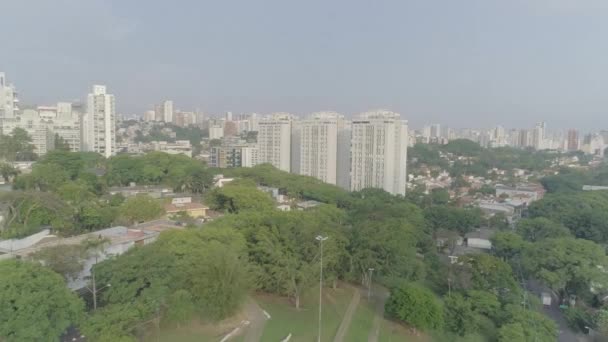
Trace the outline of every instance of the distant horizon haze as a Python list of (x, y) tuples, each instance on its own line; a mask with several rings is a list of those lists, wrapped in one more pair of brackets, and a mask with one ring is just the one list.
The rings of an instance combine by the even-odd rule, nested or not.
[(165, 99), (173, 99), (176, 109), (201, 111), (218, 115), (226, 111), (267, 113), (285, 111), (301, 115), (322, 110), (334, 110), (347, 116), (377, 108), (385, 108), (399, 113), (414, 127), (435, 123), (452, 127), (489, 128), (499, 124), (506, 128), (532, 128), (536, 122), (546, 121), (550, 130), (576, 128), (582, 131), (608, 130), (608, 45), (605, 38), (608, 33), (608, 0), (465, 0), (461, 1), (385, 0), (373, 1), (351, 0), (291, 2), (272, 0), (256, 2), (241, 1), (221, 2), (181, 0), (169, 3), (152, 0), (145, 3), (131, 1), (21, 0), (3, 3), (0, 30), (8, 34), (0, 36), (0, 69), (16, 87), (23, 104), (46, 105), (60, 101), (83, 100), (93, 84), (105, 84), (116, 99), (118, 113), (140, 115)]

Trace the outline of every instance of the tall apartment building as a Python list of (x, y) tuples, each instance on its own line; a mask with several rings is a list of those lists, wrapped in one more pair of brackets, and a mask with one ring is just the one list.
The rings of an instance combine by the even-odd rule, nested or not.
[(292, 116), (286, 113), (276, 113), (269, 117), (261, 120), (258, 122), (258, 134), (257, 138), (258, 158), (258, 163), (269, 163), (281, 170), (288, 172), (291, 170), (291, 138)]
[(41, 106), (37, 108), (41, 119), (45, 121), (49, 126), (54, 138), (55, 134), (62, 138), (68, 144), (70, 151), (75, 152), (80, 151), (81, 147), (81, 132), (80, 127), (81, 115), (78, 111), (73, 110), (72, 103), (66, 102), (59, 102), (55, 107), (47, 107)]
[(26, 131), (32, 140), (31, 144), (35, 147), (33, 152), (40, 156), (45, 154), (54, 147), (53, 138), (52, 125), (45, 120), (41, 119), (38, 111), (33, 109), (27, 109), (22, 111), (19, 115), (11, 119), (7, 119), (3, 121), (4, 126), (3, 129), (7, 132), (4, 134), (10, 134), (16, 128), (20, 128)]
[(546, 123), (544, 122), (540, 122), (542, 123), (537, 123), (533, 131), (532, 132), (532, 145), (534, 149), (539, 150), (545, 148), (545, 141)]
[(87, 109), (82, 120), (82, 150), (100, 153), (105, 157), (109, 157), (115, 154), (115, 126), (116, 120), (114, 95), (106, 94), (106, 86), (100, 85), (94, 85), (92, 91), (88, 96), (87, 101)]
[(351, 190), (356, 191), (368, 188), (380, 188), (392, 194), (398, 194), (405, 195), (406, 189), (406, 168), (408, 133), (407, 120), (400, 120), (400, 115), (391, 111), (378, 110), (360, 114), (352, 123), (351, 164)]
[(346, 128), (346, 121), (342, 115), (334, 112), (318, 112), (311, 115), (308, 119), (299, 122), (299, 173), (317, 178), (323, 181), (334, 185), (338, 184), (338, 178), (345, 177), (349, 177), (349, 174), (339, 173), (338, 164), (338, 155), (349, 155), (350, 142), (346, 147), (339, 138), (340, 133)]
[(163, 110), (163, 121), (167, 123), (172, 123), (174, 119), (173, 105), (173, 101), (167, 100), (165, 101), (164, 101), (162, 106)]
[(5, 125), (4, 121), (14, 119), (19, 109), (18, 104), (17, 92), (14, 86), (8, 83), (4, 72), (0, 72), (0, 133), (7, 134), (11, 131), (7, 128), (3, 128)]
[(570, 151), (577, 151), (579, 148), (579, 142), (578, 131), (574, 129), (569, 129), (567, 135), (567, 150)]

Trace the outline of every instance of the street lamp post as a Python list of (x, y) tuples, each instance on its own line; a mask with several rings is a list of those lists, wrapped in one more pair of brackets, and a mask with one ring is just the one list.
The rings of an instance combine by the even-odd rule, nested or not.
[(318, 342), (322, 341), (321, 340), (321, 335), (322, 315), (322, 292), (323, 270), (323, 242), (329, 238), (326, 236), (324, 237), (320, 235), (319, 235), (315, 238), (320, 244), (320, 274), (319, 297), (319, 311), (318, 334)]
[(372, 277), (374, 269), (375, 268), (370, 268), (368, 269), (370, 273), (369, 279), (368, 292), (368, 301), (370, 300), (371, 296), (371, 295)]
[(97, 293), (104, 289), (108, 287), (111, 287), (111, 284), (107, 284), (101, 288), (97, 289), (96, 286), (96, 281), (94, 272), (92, 272), (92, 289), (88, 286), (84, 287), (93, 295), (93, 299), (94, 311), (96, 311), (97, 307)]

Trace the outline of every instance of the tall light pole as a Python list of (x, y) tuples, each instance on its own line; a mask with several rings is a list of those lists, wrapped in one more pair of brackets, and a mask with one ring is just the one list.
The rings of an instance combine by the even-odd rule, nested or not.
[(95, 272), (92, 272), (92, 289), (88, 286), (84, 287), (93, 295), (93, 299), (94, 311), (96, 311), (97, 307), (97, 293), (104, 289), (108, 287), (111, 287), (111, 284), (107, 284), (101, 288), (97, 289), (96, 286)]
[(370, 268), (368, 269), (370, 273), (369, 277), (368, 294), (368, 301), (370, 300), (371, 296), (371, 295), (372, 277), (374, 269), (375, 268)]
[(319, 311), (318, 334), (318, 342), (322, 341), (321, 340), (321, 335), (322, 315), (322, 291), (323, 269), (323, 242), (329, 238), (326, 236), (324, 237), (320, 235), (319, 235), (315, 238), (320, 244), (320, 274), (319, 297)]

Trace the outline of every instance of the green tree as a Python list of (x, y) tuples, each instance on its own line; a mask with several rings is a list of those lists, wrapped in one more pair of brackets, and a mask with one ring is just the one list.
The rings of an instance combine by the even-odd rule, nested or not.
[(599, 332), (601, 334), (605, 336), (608, 336), (608, 310), (603, 309), (597, 311), (594, 318), (594, 323), (596, 328)]
[(69, 143), (58, 134), (56, 133), (54, 137), (54, 148), (55, 150), (66, 151), (70, 152), (70, 148)]
[(141, 222), (158, 218), (164, 214), (164, 210), (159, 201), (148, 196), (137, 196), (129, 198), (122, 204), (119, 210), (120, 216), (126, 220), (130, 224)]
[(20, 174), (20, 171), (12, 165), (8, 163), (4, 162), (0, 162), (0, 175), (5, 180), (3, 181), (8, 182), (13, 178)]
[(606, 279), (606, 275), (602, 268), (607, 269), (608, 265), (604, 248), (591, 241), (566, 237), (568, 238), (553, 238), (542, 240), (525, 249), (522, 260), (522, 264), (527, 271), (552, 289), (561, 296), (574, 293), (582, 294), (588, 292), (592, 282), (603, 283)]
[(240, 182), (242, 183), (228, 184), (222, 187), (213, 189), (207, 197), (207, 201), (213, 209), (219, 210), (223, 210), (230, 213), (237, 213), (243, 210), (267, 210), (275, 207), (273, 199), (266, 193), (259, 190), (252, 184)]
[(397, 288), (392, 289), (390, 296), (385, 305), (385, 313), (390, 317), (405, 322), (414, 327), (425, 330), (430, 329), (440, 329), (443, 325), (443, 310), (440, 302), (431, 291), (423, 287), (412, 284), (405, 284)]
[(517, 223), (517, 233), (522, 236), (522, 238), (528, 241), (533, 242), (539, 241), (548, 238), (552, 238), (567, 237), (571, 236), (570, 231), (560, 223), (556, 223), (544, 217), (537, 217), (530, 219), (523, 219)]
[(196, 308), (193, 302), (193, 296), (186, 290), (181, 289), (169, 295), (167, 302), (168, 308), (164, 319), (171, 323), (175, 323), (179, 326), (182, 322), (183, 324), (193, 317), (196, 311)]
[(471, 302), (466, 300), (462, 295), (456, 293), (444, 299), (444, 307), (445, 327), (447, 330), (457, 334), (460, 336), (464, 336), (475, 331), (477, 318), (472, 309)]
[(501, 342), (524, 341), (526, 341), (526, 337), (524, 333), (524, 329), (520, 323), (510, 323), (502, 326), (499, 331), (499, 337), (498, 341)]
[(76, 278), (83, 269), (85, 255), (85, 250), (82, 245), (76, 244), (78, 245), (58, 245), (45, 248), (37, 252), (33, 256), (33, 258), (42, 262), (46, 266), (64, 277), (66, 281), (68, 281)]
[(35, 160), (34, 147), (31, 143), (31, 138), (25, 130), (21, 128), (15, 128), (10, 135), (4, 135), (0, 134), (0, 158), (3, 158), (9, 161)]
[(557, 326), (555, 322), (541, 313), (523, 308), (520, 305), (510, 304), (504, 308), (506, 315), (505, 320), (506, 324), (502, 327), (509, 326), (505, 329), (500, 329), (499, 334), (500, 338), (499, 341), (507, 341), (506, 337), (519, 337), (523, 333), (524, 339), (517, 339), (517, 341), (532, 342), (536, 341), (541, 342), (554, 342), (557, 337)]
[(506, 232), (502, 231), (497, 233), (491, 238), (493, 248), (496, 256), (508, 261), (521, 254), (523, 249), (527, 247), (527, 242), (523, 240), (521, 236), (515, 233), (511, 232)]
[(493, 321), (497, 321), (497, 319), (501, 310), (501, 304), (496, 294), (492, 292), (477, 290), (470, 290), (467, 294), (471, 303), (473, 309), (475, 313), (485, 316), (493, 320)]
[(70, 326), (79, 323), (83, 317), (84, 304), (74, 293), (67, 288), (61, 276), (46, 268), (36, 263), (13, 260), (0, 262), (0, 282), (2, 289), (0, 293), (0, 334), (6, 342), (10, 342), (59, 340), (60, 335)]

